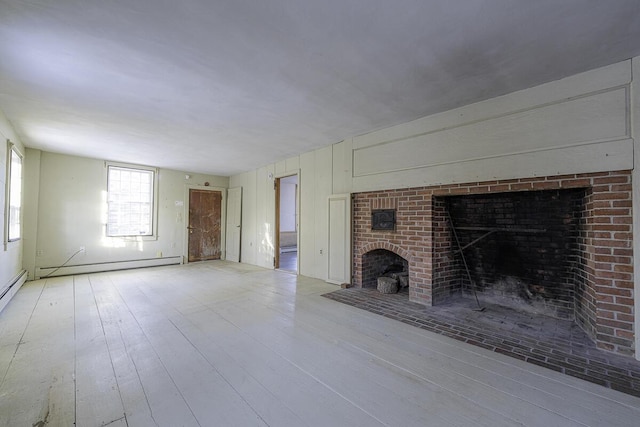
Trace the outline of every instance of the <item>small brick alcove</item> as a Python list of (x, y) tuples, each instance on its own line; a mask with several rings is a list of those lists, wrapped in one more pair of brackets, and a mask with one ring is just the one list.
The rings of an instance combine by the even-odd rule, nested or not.
[[(353, 200), (353, 285), (362, 287), (369, 283), (366, 253), (379, 249), (390, 251), (407, 261), (409, 275), (409, 299), (427, 306), (443, 304), (451, 297), (468, 293), (470, 286), (461, 265), (449, 219), (451, 215), (463, 245), (470, 243), (488, 229), (517, 228), (518, 232), (499, 231), (486, 238), (481, 249), (470, 249), (465, 251), (475, 269), (473, 278), (481, 292), (497, 278), (511, 278), (525, 282), (526, 289), (542, 302), (547, 314), (574, 319), (596, 343), (600, 348), (626, 355), (634, 354), (634, 336), (631, 192), (631, 171), (543, 177), (369, 192), (355, 194)], [(371, 230), (371, 209), (395, 209), (395, 230)], [(521, 211), (512, 207), (504, 208), (508, 205), (528, 205), (529, 217), (523, 219)], [(479, 209), (483, 204), (492, 207)]]
[(395, 266), (400, 267), (395, 271), (409, 271), (408, 260), (402, 257), (401, 253), (406, 255), (405, 251), (392, 245), (381, 245), (391, 248), (389, 249), (373, 245), (365, 248), (366, 252), (361, 256), (363, 273), (362, 282), (362, 287), (368, 287), (375, 288), (377, 285), (377, 278), (386, 273), (390, 267)]

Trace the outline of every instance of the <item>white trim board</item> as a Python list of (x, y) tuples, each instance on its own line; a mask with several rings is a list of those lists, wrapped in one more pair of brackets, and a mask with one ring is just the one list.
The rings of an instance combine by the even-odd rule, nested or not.
[(7, 286), (3, 288), (2, 292), (0, 292), (0, 312), (7, 306), (9, 302), (18, 291), (22, 285), (26, 282), (27, 276), (27, 270), (22, 270), (19, 274), (10, 280)]
[(184, 259), (180, 256), (168, 257), (125, 261), (100, 263), (94, 264), (77, 265), (58, 267), (37, 267), (35, 273), (36, 279), (51, 277), (102, 272), (120, 270), (160, 266), (182, 264)]

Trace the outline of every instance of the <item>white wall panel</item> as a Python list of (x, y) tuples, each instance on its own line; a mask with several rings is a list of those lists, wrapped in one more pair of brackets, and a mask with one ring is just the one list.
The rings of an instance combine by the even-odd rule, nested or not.
[(463, 124), (488, 120), (495, 117), (505, 116), (516, 112), (562, 102), (569, 99), (619, 87), (629, 85), (632, 79), (631, 61), (627, 60), (604, 67), (502, 96), (422, 118), (406, 123), (379, 130), (353, 138), (353, 148), (358, 149), (363, 147), (377, 144), (412, 135), (416, 135), (459, 126)]
[(257, 233), (256, 239), (257, 249), (257, 265), (267, 268), (273, 268), (273, 259), (275, 252), (275, 197), (274, 182), (275, 166), (274, 164), (258, 169), (256, 175), (256, 215), (257, 225), (256, 229)]
[(474, 123), (469, 123), (453, 128), (396, 139), (389, 142), (354, 150), (354, 177), (451, 164), (495, 157), (501, 157), (533, 152), (628, 138), (626, 117), (627, 99), (625, 87), (613, 90)]
[(556, 174), (583, 173), (632, 168), (633, 150), (629, 124), (629, 83), (631, 79), (631, 63), (626, 61), (621, 63), (541, 86), (461, 108), (358, 137), (353, 139), (353, 192), (362, 191), (500, 179), (506, 179)]
[(273, 165), (276, 177), (281, 177), (289, 174), (293, 174), (297, 173), (300, 167), (300, 160), (298, 155), (294, 157), (290, 158), (278, 162)]
[[(541, 151), (472, 160), (417, 169), (354, 178), (353, 183), (354, 191), (369, 191), (394, 188), (403, 188), (469, 182), (487, 181), (499, 179), (509, 179), (590, 172), (597, 172), (613, 170), (628, 170), (632, 168), (633, 160), (633, 139), (623, 140), (562, 149)], [(588, 172), (584, 169), (588, 164)]]
[(326, 280), (327, 276), (328, 260), (327, 250), (328, 222), (327, 198), (332, 194), (332, 148), (330, 146), (315, 151), (315, 173), (313, 194), (315, 217), (314, 221), (315, 235), (315, 250), (313, 254), (313, 263), (315, 268), (312, 277), (320, 278)]
[(351, 231), (351, 194), (343, 194), (341, 195), (333, 195), (328, 198), (328, 266), (327, 281), (334, 284), (351, 283), (351, 247), (350, 243)]
[(290, 158), (285, 161), (285, 166), (286, 164), (285, 171), (287, 173), (297, 173), (300, 167), (300, 160), (299, 156), (295, 156), (295, 157)]
[(297, 217), (296, 203), (298, 184), (281, 180), (280, 183), (280, 232), (297, 232)]
[(352, 148), (354, 139), (350, 138), (333, 145), (333, 162), (332, 166), (333, 172), (333, 194), (342, 194), (351, 192), (352, 182), (352, 173), (353, 163), (352, 158), (353, 152)]
[[(6, 195), (7, 151), (7, 138), (16, 145), (23, 155), (25, 154), (25, 148), (15, 133), (11, 125), (2, 112), (0, 110), (0, 229), (0, 236), (4, 243), (5, 233), (5, 206), (7, 194)], [(9, 243), (6, 245), (0, 245), (0, 296), (5, 288), (12, 284), (15, 279), (23, 271), (23, 256), (24, 236), (21, 240)], [(25, 196), (24, 189), (24, 184), (26, 176), (28, 172), (23, 167), (23, 201)], [(9, 298), (14, 294), (8, 293), (4, 301), (0, 301), (0, 305), (4, 306)], [(24, 233), (25, 226), (24, 221), (24, 203), (23, 206), (23, 219), (22, 224)], [(26, 164), (26, 158), (23, 164)]]
[(242, 187), (242, 223), (241, 246), (241, 262), (250, 264), (257, 265), (257, 220), (256, 197), (256, 180), (257, 170), (230, 177), (230, 187)]
[(278, 176), (284, 175), (286, 172), (286, 160), (282, 160), (274, 164), (274, 166), (275, 174)]
[(24, 203), (24, 224), (23, 233), (24, 237), (23, 248), (23, 267), (29, 272), (29, 279), (33, 279), (36, 265), (36, 252), (38, 229), (39, 199), (40, 187), (40, 166), (41, 150), (27, 149), (25, 159), (25, 180)]
[(300, 170), (299, 182), (300, 188), (300, 198), (299, 245), (299, 274), (307, 276), (314, 277), (315, 271), (316, 232), (315, 225), (316, 219), (315, 196), (313, 191), (316, 174), (315, 152), (310, 152), (300, 155)]

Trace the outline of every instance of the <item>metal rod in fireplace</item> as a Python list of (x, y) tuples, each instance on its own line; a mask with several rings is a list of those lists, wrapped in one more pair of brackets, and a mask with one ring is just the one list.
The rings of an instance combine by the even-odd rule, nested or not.
[(476, 311), (484, 311), (485, 307), (481, 306), (477, 295), (477, 291), (475, 283), (472, 279), (464, 253), (457, 235), (456, 229), (449, 211), (450, 210), (446, 208), (448, 217), (456, 243), (458, 247), (458, 252), (460, 253), (468, 278), (470, 282), (477, 305)]
[[(461, 253), (467, 248), (474, 245), (475, 244), (480, 241), (492, 234), (498, 231), (496, 230), (491, 230), (469, 243), (463, 247), (462, 247), (458, 244), (459, 249), (453, 253)], [(455, 233), (455, 228), (454, 230), (454, 235)], [(453, 225), (452, 223), (452, 227), (453, 229)]]
[[(492, 234), (496, 232), (512, 232), (535, 233), (544, 233), (548, 230), (544, 229), (533, 229), (511, 228), (501, 228), (479, 227), (458, 227), (458, 230), (479, 231), (488, 231), (486, 233), (462, 247), (459, 246), (458, 250), (453, 253), (461, 252), (477, 243)], [(455, 228), (454, 231), (455, 234)]]

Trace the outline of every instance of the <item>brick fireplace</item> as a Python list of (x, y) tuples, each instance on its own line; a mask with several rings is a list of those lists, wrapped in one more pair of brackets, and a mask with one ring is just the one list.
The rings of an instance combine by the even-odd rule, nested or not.
[[(470, 295), (475, 288), (481, 300), (498, 302), (540, 314), (573, 320), (603, 349), (626, 355), (634, 355), (634, 336), (631, 191), (631, 171), (610, 172), (448, 185), (358, 193), (353, 197), (354, 286), (370, 287), (387, 264), (403, 265), (409, 271), (409, 300), (429, 306), (444, 304), (452, 298)], [(372, 230), (372, 211), (395, 210), (394, 229)], [(469, 271), (465, 271), (460, 255), (465, 256)], [(460, 253), (458, 244), (466, 249)]]

